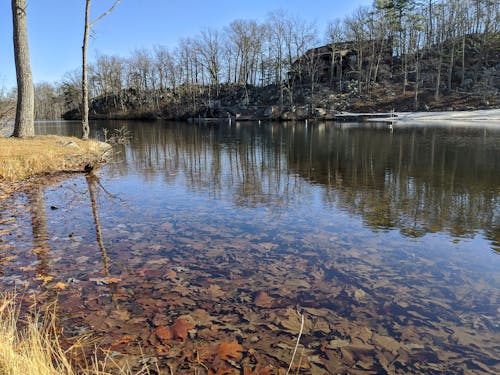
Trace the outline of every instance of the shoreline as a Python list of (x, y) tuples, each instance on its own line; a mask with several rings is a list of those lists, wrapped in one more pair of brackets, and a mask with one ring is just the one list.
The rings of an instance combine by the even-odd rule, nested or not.
[[(500, 126), (500, 107), (499, 109), (473, 110), (464, 110), (424, 112), (388, 112), (384, 113), (376, 112), (367, 112), (363, 113), (351, 112), (341, 112), (329, 115), (316, 117), (312, 116), (306, 116), (298, 118), (268, 118), (256, 115), (248, 115), (240, 117), (235, 116), (227, 117), (203, 118), (189, 118), (186, 120), (178, 120), (190, 123), (198, 123), (203, 124), (208, 123), (227, 122), (231, 123), (242, 122), (259, 122), (263, 121), (274, 122), (317, 122), (328, 121), (348, 123), (359, 123), (388, 122), (396, 124), (416, 124), (439, 125), (471, 125), (471, 123), (480, 123), (481, 125), (496, 126)], [(164, 121), (177, 121), (168, 119)]]
[(109, 144), (95, 140), (83, 140), (73, 137), (50, 135), (39, 135), (31, 138), (0, 138), (0, 191), (5, 190), (5, 186), (10, 185), (14, 186), (18, 183), (25, 181), (31, 178), (60, 173), (75, 172), (85, 172), (93, 169), (106, 162), (112, 150)]
[(486, 110), (476, 110), (454, 111), (419, 112), (394, 112), (392, 115), (385, 118), (370, 119), (369, 121), (385, 121), (400, 124), (420, 124), (418, 123), (429, 124), (465, 125), (473, 123), (479, 123), (482, 125), (500, 126), (500, 109), (490, 109)]
[[(205, 124), (209, 123), (266, 122), (330, 122), (355, 123), (366, 123), (383, 122), (402, 125), (454, 125), (463, 126), (469, 125), (500, 126), (500, 108), (493, 109), (469, 110), (401, 112), (397, 111), (391, 112), (349, 112), (347, 111), (325, 116), (315, 117), (287, 118), (289, 119), (262, 117), (263, 116), (254, 115), (223, 117), (203, 117), (183, 119), (145, 118), (133, 118), (122, 117), (116, 118), (111, 116), (105, 117), (98, 116), (90, 119), (94, 121), (154, 121), (177, 122), (196, 123)], [(35, 123), (61, 123), (79, 121), (77, 120), (63, 120), (36, 120)], [(7, 138), (12, 129), (4, 128), (4, 138)]]

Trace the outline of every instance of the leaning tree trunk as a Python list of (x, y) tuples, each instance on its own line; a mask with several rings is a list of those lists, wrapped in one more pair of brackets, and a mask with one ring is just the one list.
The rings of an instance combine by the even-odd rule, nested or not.
[(30, 62), (26, 21), (26, 0), (12, 0), (13, 30), (14, 51), (17, 83), (17, 101), (16, 114), (13, 137), (27, 137), (34, 136), (34, 92)]
[(87, 47), (89, 34), (90, 24), (89, 18), (90, 14), (90, 10), (91, 0), (86, 0), (85, 17), (84, 33), (82, 49), (82, 133), (82, 139), (89, 139), (89, 104), (88, 83), (87, 60)]

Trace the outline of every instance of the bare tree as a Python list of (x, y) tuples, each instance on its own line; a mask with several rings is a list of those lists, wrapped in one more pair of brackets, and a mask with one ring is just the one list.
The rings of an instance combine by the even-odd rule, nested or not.
[(86, 0), (84, 32), (82, 50), (82, 132), (83, 130), (82, 139), (88, 139), (90, 130), (89, 125), (89, 97), (88, 93), (87, 50), (89, 34), (92, 27), (105, 17), (112, 12), (115, 7), (122, 1), (120, 0), (116, 0), (113, 4), (107, 11), (103, 13), (93, 21), (90, 21), (90, 16), (91, 0)]
[(237, 20), (232, 22), (226, 30), (231, 53), (234, 57), (234, 81), (243, 84), (255, 84), (256, 78), (257, 63), (256, 61), (260, 53), (262, 45), (262, 27), (254, 20)]
[[(301, 79), (302, 70), (306, 71), (309, 78), (310, 78), (311, 90), (314, 91), (314, 86), (317, 76), (317, 70), (319, 66), (319, 57), (314, 53), (306, 54), (306, 51), (316, 46), (318, 42), (316, 38), (316, 31), (313, 24), (310, 24), (299, 18), (289, 17), (285, 19), (285, 27), (284, 40), (286, 55), (286, 71), (291, 71), (295, 61), (299, 64), (297, 71), (298, 71), (299, 82)], [(293, 106), (293, 101), (295, 81), (295, 73), (288, 76), (288, 85), (289, 103)], [(300, 66), (302, 56), (306, 57), (304, 60), (306, 63), (304, 68)]]
[(222, 38), (219, 32), (215, 30), (208, 29), (201, 32), (200, 38), (196, 41), (195, 46), (199, 59), (203, 68), (207, 70), (211, 86), (215, 86), (216, 92), (216, 98), (219, 94), (219, 89), (221, 70), (222, 70), (221, 65)]
[(13, 137), (27, 137), (34, 136), (34, 92), (30, 62), (28, 43), (28, 38), (26, 20), (26, 0), (12, 0), (13, 30), (14, 51), (17, 83), (17, 103)]
[(3, 132), (15, 118), (16, 100), (15, 95), (13, 91), (8, 95), (4, 87), (0, 85), (0, 138), (3, 134)]
[(61, 92), (61, 88), (46, 82), (42, 82), (34, 85), (35, 99), (35, 119), (40, 120), (56, 120), (61, 119), (64, 109), (64, 97)]
[[(87, 38), (92, 26), (115, 8), (119, 1), (107, 0), (114, 5), (94, 21), (90, 22), (90, 0), (86, 1), (86, 25), (84, 42), (83, 67), (78, 79), (64, 79), (59, 96), (63, 94), (69, 118), (81, 110), (84, 133), (88, 132), (89, 96), (104, 96), (109, 110), (120, 109), (124, 112), (133, 107), (149, 111), (180, 113), (188, 115), (199, 113), (200, 104), (218, 97), (222, 83), (236, 83), (245, 88), (246, 102), (251, 103), (252, 85), (275, 85), (281, 107), (307, 97), (302, 90), (308, 85), (311, 91), (317, 91), (317, 84), (329, 82), (331, 90), (343, 90), (346, 81), (356, 81), (358, 92), (369, 93), (377, 81), (386, 86), (400, 85), (403, 91), (415, 88), (415, 108), (418, 108), (419, 90), (434, 91), (436, 101), (444, 93), (460, 89), (488, 95), (497, 91), (498, 36), (500, 29), (498, 0), (375, 0), (371, 6), (358, 9), (344, 19), (332, 21), (327, 32), (328, 46), (318, 46), (317, 33), (312, 25), (283, 11), (274, 11), (263, 24), (253, 20), (235, 20), (221, 31), (205, 30), (193, 38), (181, 39), (175, 48), (156, 47), (152, 50), (136, 50), (127, 60), (98, 54), (95, 64), (87, 64), (86, 55)], [(49, 90), (40, 90), (41, 95), (53, 95)]]
[(63, 77), (61, 85), (61, 93), (63, 97), (65, 111), (76, 111), (81, 114), (82, 93), (81, 72), (78, 68), (74, 70), (65, 73)]
[(367, 28), (369, 13), (368, 7), (359, 7), (353, 14), (345, 19), (346, 31), (348, 36), (353, 42), (353, 47), (356, 51), (356, 55), (352, 57), (355, 59), (354, 64), (354, 72), (357, 79), (358, 87), (358, 92), (361, 93), (364, 74), (363, 67), (363, 63), (365, 56), (365, 52), (367, 44), (368, 35)]
[(286, 17), (287, 17), (284, 11), (275, 11), (270, 14), (267, 22), (267, 26), (269, 47), (269, 60), (272, 61), (272, 68), (274, 72), (274, 80), (280, 87), (280, 105), (283, 106), (284, 102), (284, 85), (285, 63), (285, 55), (284, 51), (285, 49)]
[(140, 92), (145, 92), (154, 89), (155, 84), (153, 77), (153, 63), (152, 58), (149, 51), (145, 49), (138, 49), (133, 52), (132, 57), (128, 60), (129, 68), (129, 85), (131, 86)]
[(97, 95), (107, 95), (114, 94), (118, 95), (121, 91), (123, 87), (123, 79), (122, 74), (124, 70), (124, 61), (119, 57), (99, 54), (94, 67), (94, 74), (92, 78), (94, 84), (97, 90)]
[[(338, 88), (340, 92), (342, 89), (342, 80), (343, 74), (342, 70), (343, 62), (343, 55), (342, 50), (338, 47), (340, 42), (345, 42), (346, 40), (344, 24), (343, 24), (341, 19), (337, 18), (329, 23), (327, 27), (326, 37), (328, 41), (331, 45), (331, 52), (332, 54), (330, 72), (330, 85), (332, 85), (335, 78), (338, 80)], [(336, 56), (338, 53), (339, 61), (338, 69), (339, 70), (335, 71)]]

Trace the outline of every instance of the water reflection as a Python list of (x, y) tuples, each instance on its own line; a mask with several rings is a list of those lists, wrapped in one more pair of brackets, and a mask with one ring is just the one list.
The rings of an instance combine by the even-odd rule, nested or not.
[(104, 243), (99, 216), (95, 189), (100, 183), (98, 178), (94, 173), (90, 173), (85, 176), (88, 188), (95, 228), (96, 238), (98, 245), (99, 249), (101, 253), (103, 265), (103, 272), (106, 277), (110, 277), (109, 266), (109, 259)]
[(93, 133), (99, 137), (99, 127), (116, 128), (124, 126), (133, 133), (132, 146), (120, 149), (120, 162), (114, 165), (110, 173), (117, 175), (138, 174), (148, 182), (161, 177), (166, 184), (184, 183), (190, 188), (209, 192), (212, 197), (231, 197), (235, 204), (246, 206), (286, 206), (290, 200), (296, 200), (306, 193), (309, 182), (322, 188), (322, 202), (361, 216), (365, 224), (377, 230), (396, 228), (409, 237), (418, 237), (429, 233), (445, 231), (456, 237), (471, 237), (479, 230), (487, 232), (494, 248), (498, 249), (500, 165), (500, 131), (495, 129), (411, 127), (399, 127), (391, 131), (383, 127), (362, 128), (320, 124), (306, 127), (302, 124), (271, 124), (261, 125), (244, 123), (231, 126), (224, 124), (203, 125), (117, 122), (98, 123)]
[[(398, 129), (389, 134), (382, 131), (367, 132), (364, 128), (347, 131), (327, 128), (297, 135), (291, 139), (290, 167), (307, 178), (326, 186), (325, 199), (363, 217), (366, 224), (376, 228), (398, 228), (408, 236), (420, 236), (429, 232), (448, 231), (454, 236), (469, 236), (479, 229), (486, 230), (498, 225), (498, 193), (500, 165), (497, 134), (487, 138), (482, 132), (447, 129), (430, 129), (426, 128)], [(309, 142), (304, 142), (302, 137), (310, 137)]]
[(30, 251), (36, 256), (37, 262), (36, 270), (37, 274), (37, 277), (44, 281), (44, 283), (49, 283), (53, 281), (53, 275), (51, 275), (50, 264), (50, 248), (48, 238), (48, 230), (47, 223), (45, 202), (43, 194), (43, 189), (40, 187), (36, 187), (27, 194), (28, 200), (28, 205), (31, 215), (31, 221), (33, 244), (34, 248)]
[[(79, 280), (59, 297), (69, 333), (90, 328), (115, 350), (137, 355), (141, 344), (149, 355), (164, 355), (159, 348), (172, 348), (162, 359), (180, 373), (225, 371), (214, 356), (195, 362), (200, 349), (213, 354), (223, 338), (243, 345), (245, 366), (287, 367), (298, 330), (296, 308), (306, 315), (302, 344), (304, 365), (297, 373), (498, 373), (499, 257), (488, 249), (498, 245), (499, 132), (495, 130), (431, 128), (361, 128), (322, 124), (310, 126), (287, 124), (206, 125), (114, 122), (97, 124), (92, 130), (98, 135), (101, 127), (118, 128), (124, 125), (134, 134), (130, 146), (122, 146), (115, 161), (94, 176), (74, 178), (46, 192), (47, 205), (56, 202), (66, 210), (62, 216), (48, 210), (51, 238), (62, 238), (74, 229), (76, 241), (52, 240), (53, 258), (62, 251), (67, 256), (52, 265), (52, 272)], [(192, 319), (195, 326), (192, 337), (164, 339), (175, 323)], [(127, 204), (116, 204), (116, 199), (98, 199), (103, 185)], [(101, 282), (104, 268), (105, 276), (117, 275), (112, 290)], [(33, 238), (28, 232), (13, 241), (19, 246)], [(1, 281), (18, 273), (13, 267)], [(118, 314), (114, 302), (121, 304)]]

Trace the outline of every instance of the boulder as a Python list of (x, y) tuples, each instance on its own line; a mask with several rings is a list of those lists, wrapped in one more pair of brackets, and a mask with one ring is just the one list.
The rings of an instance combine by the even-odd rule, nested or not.
[(278, 106), (268, 106), (264, 111), (264, 115), (265, 117), (274, 118), (278, 118), (281, 114), (281, 108)]

